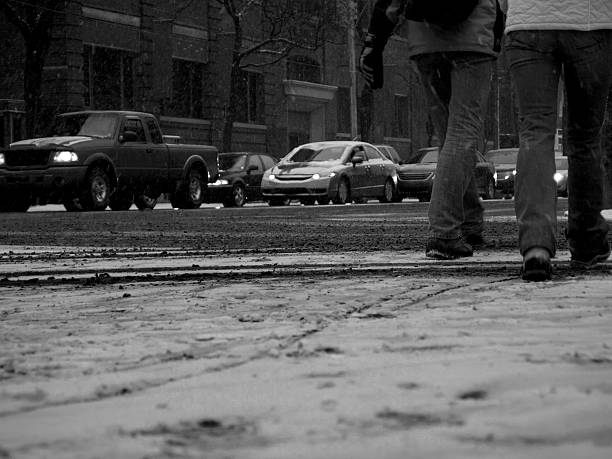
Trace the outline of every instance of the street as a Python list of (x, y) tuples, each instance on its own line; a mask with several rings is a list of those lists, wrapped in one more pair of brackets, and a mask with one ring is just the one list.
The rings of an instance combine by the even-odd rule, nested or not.
[(552, 282), (526, 283), (520, 280), (513, 201), (486, 201), (486, 245), (470, 259), (441, 262), (424, 258), (428, 205), (416, 203), (270, 208), (171, 210), (83, 213), (45, 211), (3, 215), (0, 231), (0, 457), (125, 458), (407, 458), (608, 458), (612, 452), (612, 330), (610, 262), (589, 273), (571, 271), (563, 236), (565, 200), (559, 200), (559, 250)]

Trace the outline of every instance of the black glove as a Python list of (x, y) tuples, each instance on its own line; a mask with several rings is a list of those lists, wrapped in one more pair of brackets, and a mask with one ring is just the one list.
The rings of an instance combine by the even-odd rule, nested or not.
[(382, 88), (384, 82), (383, 59), (383, 51), (385, 43), (378, 43), (375, 35), (367, 34), (361, 53), (359, 61), (359, 70), (371, 89), (375, 89)]

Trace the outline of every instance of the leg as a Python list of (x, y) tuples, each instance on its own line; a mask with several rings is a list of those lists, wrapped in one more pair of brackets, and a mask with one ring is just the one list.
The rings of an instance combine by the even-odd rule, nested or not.
[(475, 160), (475, 151), (482, 136), (485, 106), (490, 89), (492, 58), (475, 53), (454, 53), (448, 55), (451, 65), (451, 86), (452, 90), (448, 107), (448, 122), (444, 143), (439, 156), (429, 211), (430, 230), (435, 238), (444, 239), (455, 239), (461, 237), (462, 230), (477, 233), (482, 232), (483, 208), (478, 196), (474, 176)]
[(558, 85), (561, 65), (555, 57), (556, 31), (520, 31), (509, 33), (506, 43), (508, 63), (518, 101), (520, 138), (520, 147), (517, 162), (517, 174), (515, 180), (515, 207), (519, 229), (519, 246), (521, 254), (525, 256), (531, 248), (545, 248), (553, 257), (556, 249), (556, 186), (553, 178), (555, 170), (554, 155), (554, 137), (556, 126)]
[(607, 240), (608, 226), (601, 213), (603, 207), (604, 177), (602, 152), (600, 146), (600, 135), (605, 113), (607, 96), (609, 92), (612, 77), (609, 63), (612, 45), (612, 31), (584, 32), (567, 32), (561, 34), (564, 54), (565, 78), (568, 106), (567, 140), (569, 169), (568, 182), (569, 195), (568, 200), (569, 214), (567, 236), (573, 261), (589, 262), (593, 257), (609, 251)]

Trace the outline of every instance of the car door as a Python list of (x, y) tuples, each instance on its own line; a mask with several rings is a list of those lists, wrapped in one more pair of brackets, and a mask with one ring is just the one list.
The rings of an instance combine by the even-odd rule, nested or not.
[(259, 155), (254, 154), (247, 157), (245, 178), (244, 179), (246, 187), (246, 195), (248, 200), (254, 200), (260, 195), (260, 188), (264, 170)]
[[(347, 175), (350, 180), (351, 196), (354, 198), (359, 198), (366, 195), (365, 190), (368, 183), (369, 168), (370, 168), (365, 151), (361, 145), (353, 148), (347, 158), (348, 159), (347, 166)], [(361, 157), (363, 161), (354, 163), (351, 161), (356, 157)]]
[(382, 194), (385, 181), (387, 176), (385, 164), (389, 164), (387, 159), (386, 161), (380, 152), (374, 148), (367, 145), (364, 147), (368, 160), (368, 165), (369, 165), (367, 178), (366, 191), (366, 195), (374, 197)]
[(144, 127), (139, 117), (135, 117), (128, 116), (123, 119), (120, 128), (116, 152), (115, 163), (119, 174), (119, 178), (122, 182), (126, 182), (133, 186), (141, 186), (148, 172), (144, 170), (147, 166), (147, 155), (146, 150), (148, 145)]

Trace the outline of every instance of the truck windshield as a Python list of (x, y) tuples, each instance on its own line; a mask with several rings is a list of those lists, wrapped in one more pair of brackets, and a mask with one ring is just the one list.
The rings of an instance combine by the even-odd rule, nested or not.
[(99, 138), (112, 138), (116, 127), (118, 118), (116, 114), (102, 113), (80, 113), (74, 114), (58, 116), (55, 121), (49, 134), (52, 136), (85, 136)]

